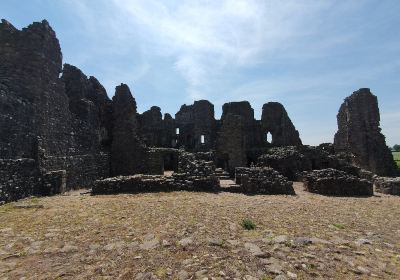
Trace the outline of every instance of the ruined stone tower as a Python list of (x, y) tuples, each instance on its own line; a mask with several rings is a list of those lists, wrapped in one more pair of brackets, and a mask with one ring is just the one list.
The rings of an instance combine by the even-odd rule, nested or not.
[(115, 95), (113, 98), (113, 138), (111, 150), (111, 172), (113, 176), (122, 175), (131, 175), (139, 172), (143, 172), (145, 153), (144, 145), (140, 136), (139, 135), (139, 127), (137, 117), (137, 113), (136, 102), (131, 93), (129, 88), (126, 84), (122, 84), (116, 87)]
[(361, 88), (345, 99), (339, 110), (337, 117), (338, 129), (334, 139), (335, 152), (342, 152), (351, 153), (353, 157), (353, 163), (358, 166), (383, 176), (390, 176), (395, 175), (395, 164), (391, 153), (385, 142), (385, 137), (381, 132), (379, 111), (377, 97), (371, 93), (369, 88)]

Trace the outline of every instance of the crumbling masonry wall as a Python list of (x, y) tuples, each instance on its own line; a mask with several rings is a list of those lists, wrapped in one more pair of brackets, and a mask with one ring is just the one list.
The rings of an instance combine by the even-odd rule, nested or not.
[(335, 152), (344, 152), (352, 155), (354, 164), (382, 176), (394, 176), (396, 172), (396, 166), (391, 153), (385, 142), (385, 136), (381, 133), (380, 122), (380, 118), (377, 97), (371, 93), (369, 88), (361, 88), (345, 99), (339, 110), (337, 117), (338, 129), (334, 139)]
[(221, 119), (220, 129), (218, 133), (216, 155), (218, 167), (222, 167), (226, 170), (233, 176), (236, 167), (240, 167), (247, 166), (256, 160), (256, 158), (251, 158), (250, 155), (252, 149), (262, 146), (261, 126), (259, 122), (254, 119), (254, 111), (249, 102), (245, 101), (240, 102), (231, 102), (223, 105), (223, 111)]
[[(53, 171), (65, 170), (68, 178), (67, 183), (68, 188), (86, 186), (90, 183), (88, 178), (99, 178), (108, 176), (109, 172), (108, 152), (107, 148), (103, 149), (100, 134), (106, 135), (104, 139), (108, 138), (107, 128), (101, 128), (108, 116), (100, 111), (104, 109), (98, 99), (103, 88), (93, 77), (88, 79), (77, 69), (67, 66), (62, 78), (58, 77), (62, 72), (62, 56), (60, 47), (55, 33), (46, 21), (36, 22), (19, 31), (3, 19), (0, 25), (0, 159), (7, 160), (25, 159), (29, 165), (14, 161), (13, 168), (7, 174), (12, 175), (19, 195), (14, 195), (2, 180), (0, 188), (9, 190), (10, 197), (14, 199), (33, 194), (48, 193), (43, 177), (49, 178), (49, 173)], [(89, 169), (99, 171), (92, 176), (82, 173)], [(38, 184), (32, 184), (33, 176)], [(104, 90), (102, 98), (107, 98)]]
[(215, 148), (216, 132), (216, 121), (214, 117), (214, 105), (206, 100), (198, 100), (200, 101), (195, 101), (193, 105), (182, 105), (180, 109), (175, 116), (175, 125), (178, 130), (179, 128), (179, 134), (176, 135), (177, 139), (177, 146), (182, 147), (189, 151), (206, 151)]
[(40, 173), (36, 163), (33, 159), (25, 159), (0, 159), (0, 203), (7, 202), (23, 198), (38, 193), (39, 189), (41, 185), (40, 178)]
[(295, 128), (286, 111), (282, 104), (275, 102), (270, 102), (263, 105), (262, 110), (262, 117), (261, 119), (263, 136), (266, 137), (266, 133), (271, 133), (272, 137), (272, 142), (270, 143), (274, 146), (297, 146), (302, 145), (299, 135), (299, 133)]
[(139, 134), (139, 128), (137, 118), (137, 113), (136, 102), (131, 93), (129, 88), (126, 84), (122, 84), (116, 87), (116, 91), (113, 100), (113, 138), (111, 150), (111, 172), (113, 176), (122, 175), (130, 175), (144, 172), (146, 155), (145, 147)]

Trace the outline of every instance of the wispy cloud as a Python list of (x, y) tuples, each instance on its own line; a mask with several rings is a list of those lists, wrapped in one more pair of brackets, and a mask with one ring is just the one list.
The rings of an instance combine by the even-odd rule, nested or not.
[[(317, 31), (314, 22), (306, 19), (329, 6), (328, 2), (323, 3), (291, 1), (272, 1), (240, 0), (210, 1), (179, 1), (174, 3), (155, 0), (142, 1), (138, 0), (114, 0), (110, 2), (100, 1), (100, 5), (104, 5), (106, 9), (93, 10), (93, 6), (87, 2), (77, 1), (72, 1), (77, 13), (81, 15), (86, 33), (100, 36), (96, 40), (104, 40), (104, 36), (109, 38), (106, 46), (108, 51), (129, 52), (133, 44), (145, 45), (146, 52), (156, 55), (174, 57), (176, 69), (185, 79), (187, 83), (187, 93), (194, 98), (207, 97), (203, 86), (214, 76), (222, 71), (228, 71), (238, 67), (247, 67), (280, 57), (284, 54), (288, 60), (299, 56), (296, 52), (296, 47), (302, 43), (300, 39), (312, 35)], [(341, 43), (346, 37), (322, 40), (314, 45), (315, 49), (304, 55), (318, 55), (317, 48), (322, 49), (328, 48), (336, 43)], [(292, 44), (297, 40), (299, 44)]]
[[(108, 91), (112, 94), (114, 86), (120, 82), (137, 82), (136, 87), (145, 84), (164, 92), (155, 92), (158, 98), (168, 91), (175, 94), (169, 97), (179, 103), (190, 102), (196, 99), (208, 99), (215, 103), (217, 115), (223, 102), (246, 99), (250, 101), (259, 115), (262, 103), (273, 100), (283, 102), (290, 110), (290, 114), (301, 129), (307, 130), (305, 142), (315, 144), (319, 141), (332, 141), (325, 136), (334, 133), (336, 112), (344, 97), (360, 87), (369, 87), (382, 91), (388, 89), (395, 72), (400, 71), (399, 50), (400, 40), (395, 38), (396, 4), (389, 1), (384, 4), (373, 0), (359, 1), (338, 1), (224, 0), (218, 1), (196, 0), (190, 1), (128, 0), (93, 1), (65, 0), (65, 4), (79, 20), (80, 31), (92, 44), (85, 54), (73, 53), (68, 56), (78, 62), (78, 66), (101, 64), (103, 68), (100, 75)], [(180, 105), (158, 104), (172, 111)], [(385, 130), (393, 131), (393, 123), (388, 121), (385, 125)], [(155, 100), (151, 97), (143, 97), (146, 105)], [(323, 116), (315, 117), (317, 111), (324, 112)], [(312, 125), (307, 124), (316, 119), (320, 120)], [(110, 59), (100, 64), (99, 59)], [(372, 14), (367, 20), (364, 14)], [(169, 82), (172, 78), (179, 82)], [(382, 102), (384, 110), (387, 102)], [(319, 133), (320, 137), (310, 137)]]

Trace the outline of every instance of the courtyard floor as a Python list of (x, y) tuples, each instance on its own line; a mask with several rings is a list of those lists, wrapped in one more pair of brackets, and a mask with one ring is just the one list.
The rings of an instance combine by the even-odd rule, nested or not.
[[(0, 206), (0, 279), (86, 279), (205, 279), (322, 279), (400, 279), (400, 197), (381, 195), (365, 198), (328, 197), (304, 192), (301, 183), (294, 183), (297, 196), (272, 196), (258, 195), (254, 196), (225, 192), (219, 194), (180, 192), (98, 196), (82, 195), (77, 191), (54, 197), (31, 198)], [(241, 225), (242, 219), (251, 219), (257, 227), (253, 230), (246, 230)]]

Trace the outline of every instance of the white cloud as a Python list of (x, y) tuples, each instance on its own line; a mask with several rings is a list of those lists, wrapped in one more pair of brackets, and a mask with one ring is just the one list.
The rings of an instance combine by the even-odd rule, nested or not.
[[(311, 2), (305, 4), (298, 1), (275, 1), (239, 0), (211, 1), (179, 1), (174, 4), (167, 5), (165, 1), (149, 0), (145, 1), (135, 0), (113, 0), (116, 11), (112, 12), (119, 17), (112, 20), (113, 34), (118, 30), (116, 39), (126, 36), (125, 41), (132, 35), (128, 27), (135, 29), (140, 29), (147, 46), (151, 46), (150, 52), (165, 56), (171, 56), (175, 58), (176, 69), (187, 81), (187, 93), (193, 99), (201, 97), (206, 98), (207, 94), (204, 90), (205, 85), (214, 76), (222, 71), (228, 71), (235, 67), (248, 67), (264, 60), (273, 59), (282, 52), (296, 56), (291, 50), (293, 41), (300, 37), (309, 35), (315, 32), (315, 26), (304, 19), (327, 7), (327, 4)], [(328, 42), (322, 41), (320, 45), (323, 47)], [(318, 52), (314, 51), (313, 56)]]
[[(188, 1), (136, 0), (84, 1), (80, 0), (65, 1), (82, 20), (82, 31), (94, 42), (93, 57), (101, 57), (105, 54), (126, 57), (137, 61), (125, 67), (108, 63), (110, 68), (102, 74), (107, 75), (102, 81), (110, 92), (113, 83), (137, 81), (158, 70), (150, 64), (158, 58), (171, 60), (170, 70), (178, 73), (186, 83), (186, 88), (177, 90), (184, 91), (184, 99), (178, 102), (190, 102), (196, 99), (209, 99), (216, 104), (216, 112), (224, 102), (245, 99), (250, 101), (259, 116), (262, 104), (268, 101), (296, 101), (295, 104), (285, 104), (295, 109), (293, 113), (289, 112), (298, 127), (308, 131), (303, 133), (309, 139), (308, 143), (315, 143), (334, 131), (335, 114), (331, 103), (340, 104), (344, 97), (360, 87), (368, 86), (380, 77), (399, 69), (400, 61), (391, 57), (374, 61), (373, 54), (398, 53), (399, 41), (383, 41), (376, 44), (370, 44), (367, 26), (374, 26), (375, 17), (367, 19), (359, 12), (366, 3), (362, 1), (342, 1), (254, 0)], [(331, 113), (329, 121), (324, 117), (313, 126), (296, 120), (310, 120), (303, 116), (312, 110), (303, 109), (317, 104), (328, 106)], [(392, 131), (395, 124), (383, 115), (386, 129)], [(329, 69), (325, 69), (318, 61), (331, 57)], [(369, 54), (352, 59), (361, 50)], [(262, 76), (252, 72), (261, 70), (268, 69)], [(85, 60), (84, 56), (76, 54), (77, 59)], [(314, 137), (318, 133), (325, 136)], [(246, 77), (238, 77), (242, 73)]]

